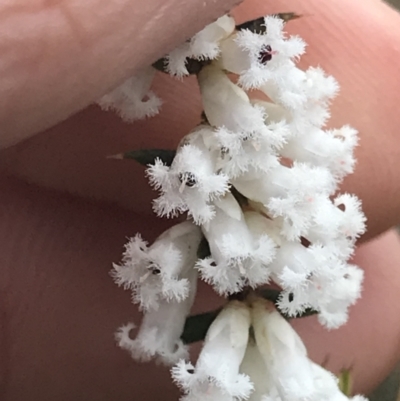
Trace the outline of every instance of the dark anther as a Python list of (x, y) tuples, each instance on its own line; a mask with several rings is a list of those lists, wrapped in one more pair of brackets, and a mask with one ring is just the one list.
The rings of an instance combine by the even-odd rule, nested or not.
[(197, 182), (196, 178), (194, 174), (190, 172), (186, 172), (184, 173), (180, 173), (179, 175), (179, 179), (182, 184), (184, 182), (187, 187), (193, 187)]
[(343, 204), (341, 204), (337, 206), (338, 208), (339, 209), (344, 212), (346, 209), (345, 205)]
[(161, 273), (161, 271), (160, 266), (156, 263), (152, 262), (151, 261), (147, 267), (147, 269), (152, 273), (150, 274), (157, 275)]
[(300, 237), (300, 241), (303, 246), (307, 248), (311, 245), (311, 242), (307, 239), (304, 237)]
[(293, 302), (294, 298), (294, 294), (293, 293), (289, 293), (288, 298), (289, 302)]
[(259, 55), (259, 59), (260, 63), (265, 64), (272, 59), (272, 49), (270, 45), (266, 45), (266, 46), (262, 48)]
[(228, 148), (224, 147), (221, 147), (221, 155), (225, 155), (229, 153), (229, 152)]

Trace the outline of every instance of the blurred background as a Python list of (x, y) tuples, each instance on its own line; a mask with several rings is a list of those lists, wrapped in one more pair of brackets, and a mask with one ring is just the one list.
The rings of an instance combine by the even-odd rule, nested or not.
[[(392, 373), (381, 385), (373, 394), (369, 396), (370, 401), (400, 401), (400, 363)], [(400, 0), (385, 0), (394, 7), (400, 10)]]
[[(400, 401), (400, 363), (397, 367), (381, 386), (369, 397), (370, 401)], [(400, 10), (400, 0), (387, 0), (388, 3), (399, 10)]]

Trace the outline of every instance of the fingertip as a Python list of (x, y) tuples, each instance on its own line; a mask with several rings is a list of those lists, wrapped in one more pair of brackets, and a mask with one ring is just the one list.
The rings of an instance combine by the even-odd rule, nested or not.
[(122, 0), (104, 3), (100, 0), (88, 0), (84, 2), (78, 0), (62, 1), (53, 6), (34, 1), (31, 8), (12, 9), (7, 5), (0, 5), (0, 14), (5, 16), (0, 29), (0, 47), (5, 49), (0, 68), (0, 147), (8, 147), (58, 123), (92, 103), (145, 66), (149, 65), (192, 36), (213, 20), (226, 13), (240, 1), (236, 0), (145, 0)]

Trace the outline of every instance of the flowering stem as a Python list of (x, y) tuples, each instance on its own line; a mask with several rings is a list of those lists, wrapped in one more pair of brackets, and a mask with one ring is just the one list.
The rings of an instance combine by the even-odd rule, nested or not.
[(196, 315), (189, 316), (186, 320), (183, 332), (181, 336), (181, 340), (186, 344), (190, 344), (196, 342), (204, 340), (208, 329), (217, 316), (220, 312), (222, 308), (212, 311)]
[(200, 259), (204, 259), (210, 256), (211, 254), (209, 244), (205, 237), (203, 237), (203, 239), (201, 241), (197, 251), (197, 257)]

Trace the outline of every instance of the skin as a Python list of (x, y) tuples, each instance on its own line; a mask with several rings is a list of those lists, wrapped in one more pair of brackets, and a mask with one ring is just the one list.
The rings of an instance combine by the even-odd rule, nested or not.
[[(129, 295), (116, 287), (108, 275), (111, 261), (118, 261), (126, 237), (140, 231), (149, 241), (167, 227), (168, 223), (151, 215), (150, 202), (154, 195), (149, 189), (140, 166), (128, 161), (107, 160), (103, 156), (141, 147), (172, 147), (197, 123), (201, 108), (194, 78), (190, 78), (179, 84), (161, 74), (156, 78), (155, 89), (165, 102), (162, 113), (153, 119), (126, 125), (111, 113), (101, 112), (96, 106), (86, 107), (104, 93), (190, 36), (211, 20), (229, 9), (236, 2), (220, 1), (136, 1), (120, 0), (106, 3), (95, 0), (80, 1), (8, 0), (0, 4), (0, 47), (3, 51), (0, 63), (0, 143), (4, 149), (0, 156), (1, 176), (0, 279), (2, 327), (0, 338), (0, 398), (6, 400), (86, 400), (177, 399), (179, 393), (170, 382), (168, 372), (151, 364), (138, 365), (114, 345), (112, 334), (121, 323), (139, 320), (139, 313), (129, 302)], [(362, 199), (368, 219), (368, 233), (359, 247), (354, 262), (363, 267), (366, 275), (363, 297), (351, 311), (349, 323), (340, 329), (328, 332), (319, 326), (313, 316), (294, 323), (309, 349), (311, 358), (335, 371), (352, 366), (356, 391), (368, 392), (390, 371), (399, 358), (400, 317), (400, 248), (397, 233), (387, 230), (397, 222), (400, 215), (400, 183), (398, 179), (400, 143), (397, 139), (400, 118), (397, 108), (400, 98), (396, 83), (400, 70), (400, 15), (378, 0), (310, 0), (306, 2), (247, 0), (232, 12), (239, 22), (272, 12), (295, 11), (305, 16), (288, 24), (288, 31), (302, 36), (310, 46), (300, 65), (320, 65), (338, 80), (343, 90), (332, 106), (331, 127), (349, 123), (360, 131), (361, 145), (357, 150), (358, 165), (355, 173), (344, 182), (343, 190), (355, 193)], [(201, 286), (195, 311), (209, 310), (221, 302), (206, 286)]]

